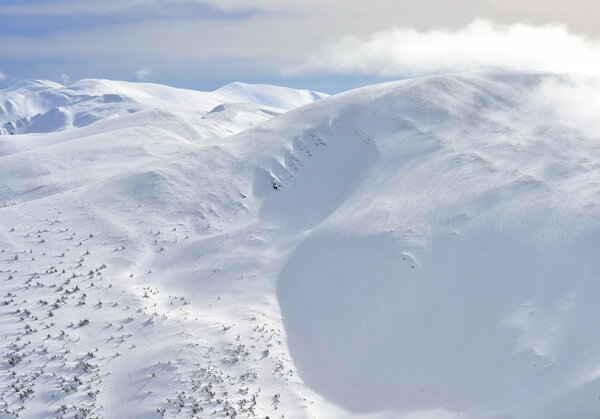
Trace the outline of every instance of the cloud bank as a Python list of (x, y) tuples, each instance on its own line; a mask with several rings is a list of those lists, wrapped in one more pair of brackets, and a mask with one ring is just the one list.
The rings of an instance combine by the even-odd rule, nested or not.
[[(0, 7), (0, 51), (2, 70), (11, 76), (0, 81), (0, 86), (7, 85), (13, 77), (61, 79), (64, 72), (74, 80), (91, 77), (150, 81), (202, 89), (212, 89), (236, 80), (259, 83), (283, 84), (323, 90), (331, 93), (380, 81), (384, 78), (397, 78), (489, 67), (503, 67), (596, 73), (600, 63), (597, 43), (576, 33), (600, 38), (600, 29), (596, 18), (600, 12), (600, 3), (589, 0), (572, 0), (567, 4), (560, 0), (409, 0), (327, 0), (104, 0), (100, 2), (93, 0), (2, 0)], [(524, 19), (538, 26), (509, 24)], [(150, 74), (136, 72), (147, 68), (153, 69)], [(471, 22), (480, 16), (490, 19)], [(565, 26), (547, 24), (561, 21)], [(488, 21), (506, 23), (498, 26)]]
[(331, 73), (373, 75), (384, 77), (411, 76), (487, 68), (527, 69), (554, 72), (572, 72), (592, 74), (600, 74), (600, 43), (569, 32), (563, 25), (553, 24), (538, 26), (522, 24), (499, 25), (480, 19), (458, 30), (442, 30), (418, 31), (412, 28), (393, 28), (375, 33), (366, 39), (350, 36), (325, 46), (317, 53), (311, 56), (300, 66), (285, 69), (291, 74), (322, 71)]

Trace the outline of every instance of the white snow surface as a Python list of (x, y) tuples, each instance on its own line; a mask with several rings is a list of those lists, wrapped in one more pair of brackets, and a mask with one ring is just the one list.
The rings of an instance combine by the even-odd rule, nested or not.
[(594, 419), (600, 416), (600, 126), (600, 78), (525, 72), (475, 72), (414, 79), (371, 86), (322, 99), (325, 95), (269, 86), (233, 84), (207, 94), (155, 85), (86, 79), (67, 88), (51, 82), (31, 81), (0, 93), (5, 134), (0, 139), (0, 407), (5, 417), (95, 417), (116, 418), (169, 417), (374, 418)]
[[(32, 80), (21, 82), (0, 92), (0, 134), (44, 133), (62, 131), (72, 128), (84, 127), (100, 121), (109, 122), (111, 127), (127, 125), (140, 125), (156, 119), (162, 119), (171, 126), (178, 125), (177, 134), (196, 139), (215, 136), (225, 137), (256, 124), (284, 111), (321, 99), (327, 95), (317, 92), (266, 85), (253, 85), (237, 82), (211, 92), (204, 92), (174, 88), (156, 84), (127, 82), (97, 79), (85, 79), (68, 86), (44, 80)], [(224, 108), (228, 110), (227, 115), (218, 113)], [(203, 118), (209, 114), (213, 115), (208, 121)]]

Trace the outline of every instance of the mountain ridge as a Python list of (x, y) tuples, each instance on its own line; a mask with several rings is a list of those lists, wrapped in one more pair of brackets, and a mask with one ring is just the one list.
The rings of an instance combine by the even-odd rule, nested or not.
[(34, 416), (85, 411), (97, 416), (179, 417), (213, 415), (357, 418), (488, 418), (541, 419), (570, 417), (595, 418), (600, 387), (595, 320), (600, 320), (597, 245), (600, 234), (600, 148), (593, 117), (600, 84), (596, 78), (524, 72), (473, 72), (391, 82), (346, 92), (278, 114), (272, 107), (221, 103), (201, 110), (199, 119), (235, 132), (197, 136), (203, 123), (176, 109), (148, 109), (71, 130), (0, 137), (0, 295), (5, 295), (0, 311), (6, 338), (2, 347), (6, 387), (19, 389), (0, 393), (7, 414), (21, 410)]
[[(50, 132), (86, 126), (105, 118), (152, 109), (164, 109), (181, 116), (186, 119), (200, 118), (216, 106), (227, 103), (245, 103), (256, 108), (265, 107), (280, 112), (320, 99), (326, 95), (319, 93), (267, 85), (252, 85), (241, 83), (235, 83), (210, 92), (203, 92), (176, 88), (150, 83), (125, 82), (101, 79), (83, 79), (68, 86), (64, 86), (54, 82), (39, 80), (23, 81), (1, 91), (5, 99), (0, 105), (0, 133), (5, 134), (36, 133)], [(252, 110), (247, 107), (246, 111), (260, 116), (260, 109)], [(216, 129), (203, 127), (212, 134)]]

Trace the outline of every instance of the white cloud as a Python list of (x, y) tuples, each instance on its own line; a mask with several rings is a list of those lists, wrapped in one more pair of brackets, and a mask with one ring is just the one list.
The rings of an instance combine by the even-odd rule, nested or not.
[(0, 70), (0, 81), (5, 80), (7, 77), (5, 73)]
[(571, 33), (562, 25), (533, 26), (522, 24), (498, 25), (485, 20), (477, 20), (459, 30), (444, 30), (420, 31), (410, 28), (394, 28), (375, 33), (367, 39), (349, 36), (326, 46), (295, 69), (287, 69), (289, 73), (320, 71), (344, 74), (362, 74), (384, 76), (403, 76), (487, 68), (531, 69), (556, 72), (577, 72), (593, 74), (600, 74), (600, 43)]
[(151, 70), (147, 68), (143, 68), (138, 70), (137, 69), (136, 74), (137, 78), (141, 81), (145, 81), (151, 74)]
[(65, 73), (63, 73), (60, 75), (60, 79), (63, 85), (68, 85), (70, 82), (70, 76)]
[(543, 118), (555, 121), (580, 132), (587, 138), (600, 142), (600, 120), (598, 116), (600, 112), (600, 80), (595, 77), (589, 77), (578, 75), (570, 75), (560, 79), (547, 78), (539, 87), (530, 98), (530, 112), (533, 116), (537, 112), (546, 113)]

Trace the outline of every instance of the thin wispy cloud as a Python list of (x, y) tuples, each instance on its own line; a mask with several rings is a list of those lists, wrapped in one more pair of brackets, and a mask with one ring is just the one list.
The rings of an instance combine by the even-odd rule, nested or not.
[(87, 14), (98, 14), (103, 15), (132, 9), (141, 6), (154, 4), (157, 0), (114, 0), (92, 1), (88, 0), (72, 1), (65, 0), (49, 3), (41, 3), (25, 4), (21, 3), (17, 5), (0, 6), (0, 15), (46, 15), (63, 16)]
[(443, 72), (491, 68), (531, 69), (555, 72), (575, 72), (593, 74), (600, 74), (600, 43), (569, 32), (563, 25), (554, 24), (539, 26), (522, 24), (498, 25), (486, 20), (477, 20), (459, 30), (444, 30), (418, 31), (410, 27), (394, 28), (375, 33), (366, 39), (350, 36), (325, 46), (317, 53), (311, 56), (300, 66), (285, 69), (288, 73), (316, 72), (321, 71), (340, 74), (365, 74), (383, 77), (410, 76)]
[(146, 81), (151, 74), (152, 72), (150, 69), (146, 68), (141, 68), (143, 69), (139, 69), (136, 71), (136, 75), (139, 81)]

